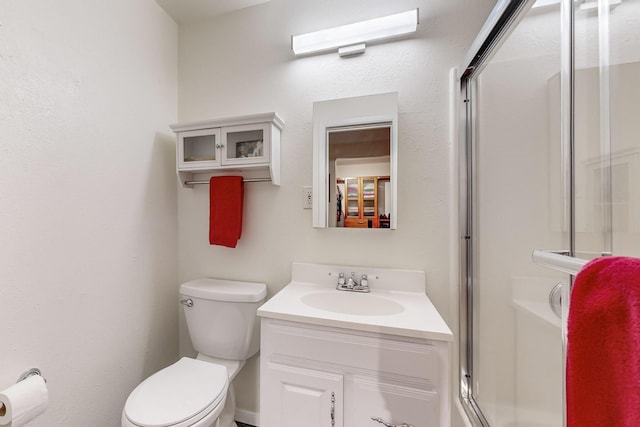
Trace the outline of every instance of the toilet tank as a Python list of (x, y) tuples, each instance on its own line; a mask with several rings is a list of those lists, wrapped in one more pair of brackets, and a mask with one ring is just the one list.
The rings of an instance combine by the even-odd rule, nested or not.
[[(193, 346), (198, 353), (217, 358), (232, 360), (245, 360), (256, 354), (259, 348), (260, 335), (259, 330), (259, 320), (256, 314), (258, 308), (264, 301), (266, 297), (266, 284), (262, 283), (244, 282), (210, 278), (202, 278), (183, 283), (180, 288), (180, 299), (183, 304), (187, 325)], [(191, 300), (193, 305), (183, 300)]]

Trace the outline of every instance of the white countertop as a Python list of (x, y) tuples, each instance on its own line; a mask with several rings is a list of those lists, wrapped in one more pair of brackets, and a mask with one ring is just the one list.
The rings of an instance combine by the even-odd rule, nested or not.
[[(371, 284), (371, 293), (360, 293), (336, 290), (334, 283), (313, 283), (294, 280), (259, 308), (257, 313), (260, 317), (355, 330), (434, 340), (453, 341), (453, 334), (425, 293), (420, 291), (393, 290), (384, 285), (378, 289)], [(347, 314), (349, 303), (354, 305), (354, 311), (367, 312), (366, 307), (369, 302), (376, 303), (379, 307), (380, 297), (390, 301), (390, 306), (395, 307), (402, 306), (401, 312), (379, 315)], [(340, 299), (336, 310), (315, 308), (302, 301), (305, 296), (320, 293), (325, 294), (335, 292), (335, 297)], [(362, 306), (365, 310), (360, 310), (356, 306)], [(333, 294), (326, 296), (333, 298)], [(344, 308), (347, 301), (347, 309)]]

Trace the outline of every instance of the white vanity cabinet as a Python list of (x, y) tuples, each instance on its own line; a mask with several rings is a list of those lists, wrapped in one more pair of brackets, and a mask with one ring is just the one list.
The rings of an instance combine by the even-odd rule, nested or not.
[(263, 318), (261, 349), (261, 427), (372, 427), (384, 425), (372, 419), (377, 418), (398, 426), (405, 424), (416, 427), (449, 426), (448, 343), (444, 341), (404, 337), (272, 319)]
[[(261, 321), (260, 392), (260, 427), (381, 427), (383, 421), (391, 425), (421, 427), (450, 427), (450, 375), (449, 346), (453, 339), (453, 334), (425, 293), (425, 275), (424, 271), (302, 263), (292, 263), (291, 282), (258, 309)], [(360, 293), (335, 290), (340, 276), (352, 272), (355, 279), (367, 274), (370, 293)]]
[(269, 366), (269, 376), (273, 390), (268, 396), (267, 403), (271, 409), (266, 411), (261, 409), (261, 426), (300, 427), (298, 426), (317, 427), (329, 426), (342, 427), (343, 401), (343, 375), (306, 368), (287, 364), (275, 363)]
[(280, 136), (284, 121), (275, 113), (218, 119), (170, 126), (177, 133), (177, 172), (184, 186), (186, 181), (194, 180), (195, 174), (221, 175), (239, 174), (249, 178), (269, 178), (273, 184), (280, 185)]

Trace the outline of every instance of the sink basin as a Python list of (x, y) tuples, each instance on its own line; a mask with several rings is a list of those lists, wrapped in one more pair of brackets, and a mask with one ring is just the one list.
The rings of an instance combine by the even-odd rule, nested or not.
[[(378, 334), (385, 334), (406, 337), (452, 341), (453, 337), (451, 331), (425, 293), (425, 273), (421, 271), (302, 263), (292, 263), (291, 282), (258, 308), (257, 313), (265, 322), (293, 322), (314, 325), (320, 328), (331, 327)], [(370, 293), (361, 293), (335, 290), (339, 272), (357, 272), (356, 277), (366, 273), (369, 278)]]
[(404, 307), (395, 301), (384, 297), (365, 293), (352, 292), (332, 290), (312, 293), (302, 296), (301, 302), (308, 306), (313, 308), (336, 313), (367, 316), (381, 316), (397, 314), (404, 311)]

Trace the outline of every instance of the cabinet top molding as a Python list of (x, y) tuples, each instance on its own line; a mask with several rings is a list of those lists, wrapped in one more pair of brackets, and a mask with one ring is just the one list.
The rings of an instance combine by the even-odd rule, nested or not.
[(278, 114), (274, 112), (249, 115), (212, 119), (187, 123), (173, 124), (169, 126), (175, 133), (179, 132), (200, 129), (215, 128), (225, 126), (230, 126), (250, 124), (271, 122), (280, 129), (284, 127), (284, 122)]

